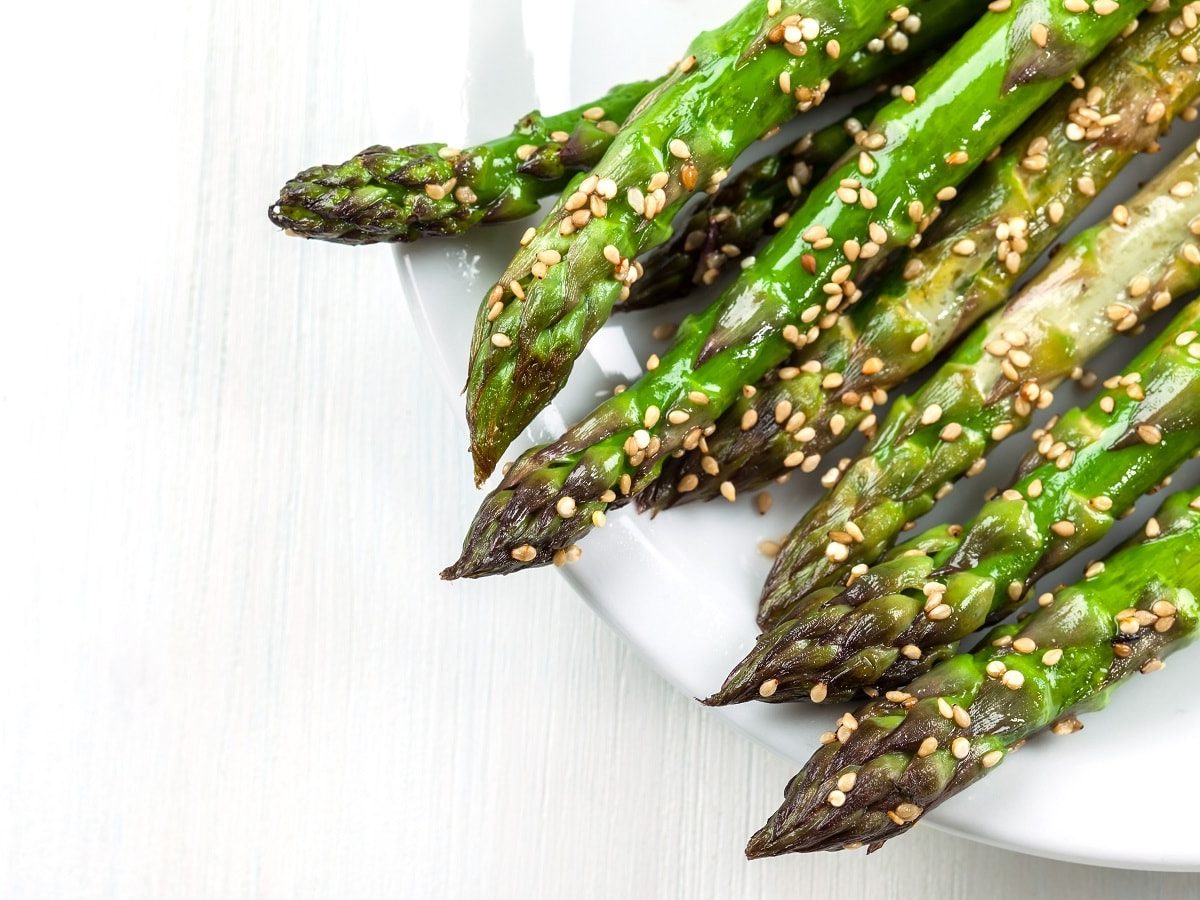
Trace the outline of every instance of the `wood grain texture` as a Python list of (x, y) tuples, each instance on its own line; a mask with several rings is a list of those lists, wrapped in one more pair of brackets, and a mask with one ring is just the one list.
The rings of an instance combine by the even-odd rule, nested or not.
[[(0, 894), (6, 897), (582, 897), (1009, 897), (1016, 888), (1031, 896), (1185, 898), (1200, 893), (1200, 877), (1119, 873), (1027, 859), (921, 830), (873, 857), (841, 855), (746, 864), (742, 840), (775, 805), (790, 770), (671, 691), (551, 575), (448, 587), (435, 579), (475, 505), (456, 411), (443, 402), (398, 299), (390, 254), (287, 241), (269, 228), (263, 212), (282, 175), (372, 141), (422, 133), (422, 106), (447, 101), (427, 72), (416, 92), (396, 89), (411, 34), (394, 33), (395, 2), (194, 0), (172, 5), (135, 0), (117, 12), (91, 4), (24, 5), (8, 14), (13, 44), (0, 61), (11, 131), (0, 152), (9, 175), (0, 407), (8, 427), (0, 449), (0, 543), (4, 556), (0, 637)], [(447, 5), (404, 0), (429, 28), (441, 27)]]

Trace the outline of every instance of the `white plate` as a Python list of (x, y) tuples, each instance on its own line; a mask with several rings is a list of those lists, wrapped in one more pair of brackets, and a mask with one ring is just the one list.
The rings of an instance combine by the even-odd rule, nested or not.
[[(1118, 692), (1110, 711), (1085, 718), (1086, 730), (1069, 738), (1039, 737), (993, 775), (928, 816), (929, 824), (963, 836), (1039, 856), (1125, 868), (1200, 871), (1200, 849), (1190, 817), (1200, 803), (1200, 780), (1184, 775), (1200, 747), (1200, 652), (1184, 652), (1153, 678), (1138, 678)], [(690, 696), (707, 696), (751, 646), (756, 635), (754, 605), (769, 563), (755, 549), (760, 538), (781, 536), (819, 492), (814, 479), (773, 489), (776, 503), (769, 517), (755, 515), (748, 500), (675, 510), (652, 521), (624, 509), (584, 542), (584, 558), (565, 574), (582, 596), (676, 686)], [(401, 132), (412, 139), (479, 140), (503, 132), (530, 107), (555, 111), (600, 95), (607, 85), (661, 71), (698, 29), (719, 22), (739, 6), (739, 0), (606, 0), (598, 17), (595, 4), (526, 0), (479, 0), (471, 10), (469, 34), (444, 59), (438, 49), (438, 98), (460, 97), (461, 103), (440, 102), (431, 110), (428, 98), (408, 97), (406, 112), (423, 130)], [(486, 229), (462, 240), (431, 241), (397, 251), (403, 288), (449, 397), (460, 407), (471, 324), (480, 298), (512, 252), (527, 223)], [(648, 336), (652, 323), (679, 320), (686, 307), (677, 305), (636, 316), (618, 317), (598, 334), (577, 364), (570, 385), (528, 432), (520, 448), (556, 435), (620, 382), (632, 381), (656, 343)], [(751, 704), (711, 712), (794, 762), (803, 763), (840, 709)], [(1187, 139), (1185, 126), (1176, 129), (1163, 154), (1139, 161), (1096, 206), (1089, 225)], [(937, 514), (962, 522), (990, 481), (983, 477), (948, 500)], [(990, 468), (1001, 480), (1028, 441), (1019, 437), (995, 454)], [(833, 117), (834, 102), (786, 134), (793, 135)], [(1130, 353), (1128, 344), (1099, 363), (1100, 372), (1113, 372)], [(412, 70), (435, 63), (432, 49), (419, 49)], [(1059, 401), (1077, 403), (1081, 394), (1063, 389)], [(512, 577), (555, 578), (549, 569)], [(1170, 790), (1155, 789), (1152, 782), (1167, 779)], [(1065, 570), (1074, 579), (1083, 562)], [(447, 545), (445, 563), (459, 548)]]

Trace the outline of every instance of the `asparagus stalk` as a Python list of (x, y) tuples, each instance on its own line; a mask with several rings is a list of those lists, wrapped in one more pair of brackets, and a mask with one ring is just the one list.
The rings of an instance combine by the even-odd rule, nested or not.
[(884, 0), (820, 0), (816, 3), (752, 1), (724, 25), (697, 38), (671, 76), (642, 101), (591, 173), (573, 180), (542, 225), (526, 236), (519, 251), (481, 305), (471, 346), (466, 405), (477, 483), (488, 477), (503, 451), (564, 384), (579, 353), (640, 273), (634, 258), (671, 237), (671, 219), (694, 191), (717, 189), (740, 152), (794, 115), (820, 104), (830, 88), (829, 77), (889, 19), (890, 4)]
[(1085, 78), (1065, 88), (1015, 135), (1002, 153), (982, 166), (937, 228), (938, 239), (916, 251), (838, 325), (765, 379), (751, 396), (739, 398), (725, 414), (704, 449), (665, 464), (661, 478), (639, 498), (639, 505), (657, 512), (677, 504), (748, 492), (798, 467), (814, 471), (828, 452), (858, 430), (874, 431), (875, 408), (887, 399), (888, 392), (929, 363), (983, 316), (1005, 301), (1018, 279), (1138, 152), (1152, 148), (1175, 116), (1189, 109), (1200, 94), (1200, 67), (1193, 62), (1200, 35), (1194, 25), (1197, 3), (1177, 3), (1145, 21), (1133, 36), (1114, 45), (1084, 72)]
[(891, 98), (885, 90), (855, 109), (844, 119), (803, 137), (780, 154), (763, 158), (720, 186), (719, 190), (700, 204), (670, 242), (654, 250), (642, 261), (643, 273), (631, 287), (628, 299), (615, 308), (621, 311), (635, 311), (677, 299), (691, 290), (694, 285), (712, 285), (727, 263), (749, 253), (771, 229), (782, 227), (802, 202), (804, 190), (814, 179), (819, 180), (854, 144), (854, 137)]
[[(1005, 11), (988, 13), (918, 80), (910, 97), (892, 101), (860, 136), (859, 149), (813, 189), (801, 209), (709, 309), (682, 322), (672, 348), (626, 391), (606, 401), (554, 443), (527, 452), (513, 466), (476, 515), (459, 560), (442, 574), (448, 578), (503, 573), (547, 563), (604, 518), (606, 508), (627, 502), (655, 479), (664, 460), (677, 450), (693, 449), (744, 387), (755, 382), (791, 352), (837, 322), (840, 311), (861, 296), (854, 282), (894, 249), (911, 241), (940, 201), (1068, 77), (1129, 25), (1144, 3), (1126, 3), (1108, 14), (1072, 13), (1056, 3), (1045, 8), (1045, 48), (1031, 39), (1029, 14), (1044, 9), (1033, 0), (1021, 0)], [(908, 215), (918, 202), (927, 211), (919, 223)]]
[(908, 524), (926, 513), (960, 476), (982, 472), (985, 455), (999, 442), (1027, 426), (1033, 410), (1050, 406), (1053, 389), (1118, 336), (1130, 333), (1152, 313), (1200, 287), (1200, 269), (1185, 257), (1195, 245), (1190, 222), (1200, 228), (1200, 154), (1192, 146), (1106, 220), (1074, 237), (1034, 279), (1004, 307), (978, 326), (915, 395), (897, 400), (874, 440), (791, 532), (775, 560), (760, 599), (759, 622), (766, 629), (789, 617), (790, 609), (814, 589), (834, 583), (856, 566), (875, 562)]
[(479, 224), (509, 221), (537, 213), (541, 198), (559, 192), (573, 173), (592, 167), (604, 154), (624, 120), (643, 98), (666, 79), (619, 85), (598, 100), (548, 118), (535, 111), (521, 118), (509, 135), (464, 150), (437, 143), (418, 144), (394, 149), (379, 145), (371, 146), (340, 165), (320, 165), (304, 170), (286, 183), (268, 213), (271, 223), (296, 235), (350, 245), (414, 241), (423, 236), (460, 234)]
[(1104, 706), (1111, 691), (1134, 673), (1161, 670), (1165, 656), (1194, 639), (1200, 611), (1200, 488), (1170, 498), (1141, 534), (1102, 563), (1093, 565), (1084, 580), (1047, 598), (1047, 604), (1017, 624), (1003, 625), (990, 633), (974, 654), (962, 654), (943, 662), (902, 690), (892, 691), (842, 718), (801, 772), (788, 784), (783, 805), (749, 842), (746, 855), (755, 858), (791, 852), (878, 846), (912, 827), (922, 815), (985, 776), (1030, 737), (1049, 728), (1064, 734), (1078, 728), (1075, 711)]
[[(708, 704), (721, 705), (755, 699), (778, 702), (808, 698), (818, 702), (851, 697), (862, 688), (900, 686), (956, 652), (957, 642), (1020, 605), (1035, 581), (1107, 534), (1113, 523), (1200, 447), (1200, 301), (1190, 303), (1161, 337), (1151, 343), (1123, 374), (1107, 381), (1104, 393), (1086, 409), (1074, 409), (1043, 435), (1020, 467), (1016, 484), (986, 504), (973, 522), (935, 553), (900, 551), (853, 579), (847, 588), (814, 591), (787, 619), (765, 633)], [(1189, 255), (1200, 262), (1200, 249), (1192, 243)]]
[[(299, 236), (350, 245), (414, 241), (423, 236), (459, 235), (477, 225), (510, 221), (537, 213), (540, 199), (560, 193), (572, 173), (592, 168), (603, 157), (620, 125), (637, 104), (666, 78), (617, 86), (604, 96), (565, 113), (545, 117), (535, 111), (522, 118), (510, 134), (464, 150), (433, 142), (392, 149), (375, 144), (340, 165), (320, 165), (305, 169), (285, 184), (267, 215), (275, 225)], [(847, 90), (876, 82), (904, 59), (938, 45), (957, 32), (966, 13), (979, 7), (975, 0), (916, 0), (908, 5), (910, 15), (889, 23), (866, 47), (854, 53), (832, 82), (835, 90)]]

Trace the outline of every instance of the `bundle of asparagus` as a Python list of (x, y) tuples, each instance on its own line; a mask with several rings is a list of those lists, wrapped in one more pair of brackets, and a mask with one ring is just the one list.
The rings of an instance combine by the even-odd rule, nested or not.
[(993, 629), (975, 653), (949, 657), (912, 683), (841, 717), (804, 769), (787, 786), (784, 804), (749, 842), (746, 853), (753, 858), (789, 852), (878, 846), (912, 827), (926, 812), (985, 776), (1032, 735), (1050, 728), (1061, 735), (1079, 728), (1074, 711), (1103, 704), (1108, 694), (1132, 674), (1161, 670), (1165, 656), (1194, 638), (1200, 613), (1200, 488), (1170, 498), (1133, 541), (1090, 569), (1082, 582), (1048, 596), (1043, 606), (1023, 621)]
[(1004, 302), (1017, 281), (1139, 152), (1158, 147), (1156, 141), (1176, 116), (1189, 110), (1200, 95), (1200, 65), (1185, 61), (1200, 43), (1196, 29), (1173, 8), (1149, 17), (1131, 38), (1117, 43), (1024, 125), (1000, 154), (982, 166), (937, 228), (937, 239), (910, 253), (853, 311), (811, 345), (804, 347), (722, 416), (705, 449), (668, 463), (658, 481), (639, 498), (639, 505), (659, 511), (679, 503), (745, 493), (793, 470), (816, 471), (824, 457), (857, 430), (872, 432), (887, 393), (936, 358), (979, 319)]
[(1152, 342), (1122, 374), (1107, 381), (1102, 395), (1091, 405), (1071, 411), (1040, 436), (1034, 450), (1022, 462), (1013, 485), (984, 506), (974, 521), (964, 528), (937, 527), (916, 547), (903, 545), (876, 566), (855, 571), (847, 586), (816, 590), (788, 609), (788, 617), (760, 637), (755, 647), (709, 703), (715, 705), (758, 699), (777, 702), (810, 697), (814, 702), (848, 698), (861, 690), (899, 686), (956, 652), (958, 641), (1020, 606), (1037, 580), (1103, 537), (1119, 517), (1200, 448), (1200, 302), (1194, 300), (1159, 338)]
[[(446, 578), (475, 577), (547, 564), (605, 517), (607, 509), (628, 501), (652, 483), (672, 452), (697, 448), (706, 431), (736, 398), (799, 345), (811, 344), (861, 297), (855, 280), (868, 276), (893, 250), (914, 240), (960, 183), (1071, 75), (1132, 23), (1144, 4), (1125, 4), (1105, 15), (1082, 14), (1051, 4), (1034, 41), (1021, 3), (999, 12), (988, 12), (918, 80), (907, 94), (889, 103), (860, 137), (860, 148), (811, 189), (806, 201), (710, 308), (681, 322), (674, 344), (641, 379), (597, 408), (552, 444), (527, 451), (513, 466), (483, 504), (468, 533), (460, 559), (443, 572)], [(508, 379), (505, 391), (529, 394), (520, 379)], [(556, 268), (556, 280), (580, 285), (565, 274), (579, 265)], [(555, 342), (556, 329), (537, 332), (547, 347)], [(531, 307), (518, 301), (519, 315), (528, 318)], [(618, 270), (624, 258), (611, 254)], [(492, 410), (507, 408), (498, 398)]]
[[(1069, 239), (1018, 293), (1014, 287), (1138, 153), (1151, 152), (1174, 119), (1193, 121), (1200, 92), (1200, 3), (1164, 0), (912, 0), (905, 6), (871, 0), (753, 0), (724, 24), (699, 36), (663, 79), (614, 87), (606, 96), (553, 117), (530, 112), (509, 135), (462, 150), (435, 143), (369, 148), (340, 165), (306, 169), (285, 185), (268, 216), (288, 233), (346, 244), (405, 242), (529, 216), (558, 196), (483, 299), (472, 340), (466, 408), (477, 480), (486, 478), (511, 442), (563, 385), (577, 356), (614, 309), (645, 309), (739, 272), (711, 306), (681, 322), (670, 349), (648, 360), (645, 373), (550, 443), (522, 454), (484, 501), (445, 579), (500, 574), (579, 558), (578, 540), (628, 502), (657, 512), (695, 499), (734, 498), (773, 479), (823, 468), (827, 492), (784, 541), (759, 601), (760, 639), (708, 703), (830, 701), (868, 694), (867, 706), (844, 717), (788, 789), (784, 805), (748, 845), (749, 856), (881, 844), (984, 775), (1038, 730), (1070, 731), (1074, 712), (1098, 701), (1133, 671), (1151, 672), (1196, 629), (1200, 566), (1200, 489), (1171, 498), (1140, 535), (1070, 588), (1042, 594), (1032, 615), (992, 630), (971, 654), (961, 644), (1030, 601), (1037, 581), (1096, 542), (1200, 448), (1200, 301), (1191, 302), (1094, 400), (1034, 432), (1036, 448), (965, 527), (939, 525), (894, 548), (893, 543), (961, 479), (982, 472), (988, 452), (1051, 404), (1055, 389), (1119, 336), (1137, 336), (1149, 317), (1200, 286), (1200, 143), (1194, 144), (1100, 222)], [(730, 174), (752, 143), (839, 92), (862, 88), (867, 98), (840, 120)], [(870, 440), (858, 458), (828, 469), (827, 454), (858, 430)], [(944, 363), (908, 398), (889, 394), (948, 350)]]

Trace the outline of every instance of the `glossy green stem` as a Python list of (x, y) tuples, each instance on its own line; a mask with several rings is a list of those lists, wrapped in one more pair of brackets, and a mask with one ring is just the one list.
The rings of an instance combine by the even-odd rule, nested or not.
[[(726, 482), (741, 496), (797, 469), (825, 469), (828, 454), (857, 431), (874, 432), (877, 409), (891, 391), (936, 358), (982, 317), (1002, 304), (1025, 272), (1136, 154), (1154, 146), (1171, 121), (1200, 98), (1200, 67), (1179, 54), (1200, 47), (1200, 31), (1180, 19), (1181, 1), (1164, 11), (1147, 17), (1133, 36), (1115, 43), (1084, 72), (1084, 87), (1067, 86), (1015, 134), (999, 155), (982, 166), (920, 247), (897, 264), (850, 314), (757, 385), (753, 396), (739, 398), (725, 414), (705, 448), (664, 465), (662, 477), (639, 499), (639, 505), (658, 512), (674, 505), (719, 497)], [(1120, 119), (1100, 126), (1095, 120), (1115, 115)], [(975, 251), (961, 255), (954, 250), (969, 244)], [(1090, 178), (1086, 191), (1079, 189), (1079, 178)]]
[(847, 587), (816, 590), (790, 612), (791, 616), (760, 636), (753, 651), (738, 665), (709, 704), (721, 705), (755, 699), (776, 702), (803, 699), (822, 701), (848, 698), (865, 688), (884, 689), (902, 685), (957, 652), (958, 641), (1019, 607), (1036, 581), (1105, 536), (1115, 522), (1200, 448), (1200, 301), (1193, 301), (1089, 407), (1069, 412), (1044, 434), (1020, 467), (1016, 484), (989, 502), (954, 541), (934, 553), (899, 551), (854, 578)]
[(802, 203), (807, 186), (824, 177), (830, 167), (854, 146), (854, 137), (892, 97), (885, 90), (853, 110), (848, 117), (802, 138), (780, 154), (765, 157), (722, 185), (719, 191), (702, 202), (669, 242), (651, 252), (642, 261), (643, 273), (631, 287), (629, 299), (615, 307), (621, 311), (636, 311), (672, 301), (689, 293), (697, 285), (713, 285), (727, 264), (741, 262), (761, 240), (780, 228)]
[(1052, 727), (1061, 735), (1078, 729), (1077, 712), (1104, 707), (1112, 691), (1135, 673), (1157, 672), (1166, 656), (1195, 638), (1200, 612), (1200, 489), (1170, 497), (1146, 529), (1078, 583), (1051, 596), (1047, 604), (1017, 623), (1001, 626), (990, 633), (975, 653), (951, 657), (903, 689), (889, 692), (840, 720), (804, 768), (787, 786), (783, 805), (750, 840), (746, 855), (755, 858), (787, 853), (869, 846), (872, 850), (907, 830), (935, 807), (988, 774), (1031, 737)]
[[(916, 82), (914, 103), (901, 98), (888, 104), (861, 138), (860, 148), (812, 190), (802, 207), (710, 308), (681, 322), (674, 344), (654, 369), (599, 407), (555, 442), (523, 454), (483, 504), (465, 540), (462, 557), (442, 574), (449, 578), (501, 573), (546, 563), (589, 530), (595, 514), (629, 500), (652, 482), (671, 453), (696, 447), (704, 432), (738, 396), (796, 349), (835, 324), (860, 294), (854, 283), (897, 248), (909, 244), (922, 227), (907, 212), (918, 202), (932, 216), (940, 194), (964, 180), (979, 163), (1070, 76), (1130, 23), (1145, 4), (1128, 2), (1109, 16), (1070, 14), (1060, 6), (1021, 0), (1004, 13), (989, 12)], [(869, 242), (873, 224), (887, 233), (872, 259), (848, 259), (847, 241)], [(1050, 26), (1047, 47), (1039, 49), (1029, 38), (1029, 15), (1044, 13)], [(558, 504), (568, 496), (574, 515), (555, 515)], [(817, 233), (831, 235), (828, 247)]]

